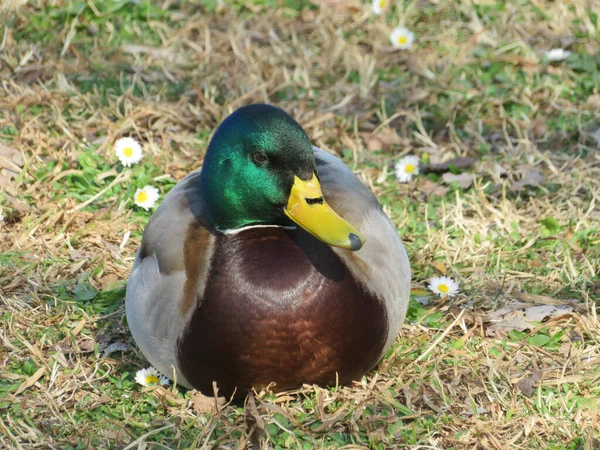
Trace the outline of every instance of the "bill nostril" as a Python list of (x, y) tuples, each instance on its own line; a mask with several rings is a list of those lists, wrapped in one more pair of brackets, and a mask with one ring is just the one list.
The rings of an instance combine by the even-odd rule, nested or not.
[(361, 240), (356, 234), (350, 232), (349, 237), (348, 235), (351, 245), (351, 250), (354, 251), (360, 250), (362, 248), (363, 244)]
[(306, 198), (305, 200), (309, 205), (322, 204), (324, 203), (324, 198), (322, 197), (318, 197), (314, 198)]

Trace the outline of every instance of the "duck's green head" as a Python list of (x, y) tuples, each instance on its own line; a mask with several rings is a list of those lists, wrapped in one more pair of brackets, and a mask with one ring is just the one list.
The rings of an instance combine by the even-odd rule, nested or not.
[(318, 179), (312, 147), (307, 136), (299, 124), (281, 109), (272, 106), (259, 104), (241, 107), (225, 119), (217, 129), (209, 145), (202, 168), (201, 183), (207, 218), (218, 231), (234, 230), (251, 225), (290, 225), (290, 219), (321, 240), (331, 245), (356, 250), (362, 248), (363, 240), (358, 231), (331, 209), (324, 200)]

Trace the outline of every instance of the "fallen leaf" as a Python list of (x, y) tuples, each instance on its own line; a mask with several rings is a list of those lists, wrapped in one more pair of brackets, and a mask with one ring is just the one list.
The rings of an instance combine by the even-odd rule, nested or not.
[(427, 89), (420, 88), (416, 88), (410, 91), (405, 99), (406, 104), (418, 103), (428, 98), (431, 94), (431, 90)]
[(315, 0), (311, 0), (311, 3), (316, 6), (327, 9), (334, 10), (340, 12), (355, 13), (361, 11), (361, 3), (356, 0), (321, 0), (317, 1)]
[(457, 183), (464, 189), (468, 189), (472, 184), (474, 179), (474, 175), (469, 173), (462, 173), (457, 175), (448, 172), (443, 174), (442, 179), (445, 183), (449, 184), (453, 182)]
[(571, 313), (574, 306), (563, 304), (558, 305), (554, 304), (535, 305), (517, 302), (502, 308), (501, 308), (489, 314), (488, 317), (491, 323), (486, 331), (487, 336), (494, 336), (497, 334), (505, 334), (512, 330), (524, 331), (535, 328), (539, 322)]
[(542, 116), (538, 116), (530, 123), (530, 128), (532, 132), (535, 137), (543, 137), (547, 133), (548, 129), (547, 122), (547, 118)]
[(367, 141), (367, 148), (370, 152), (382, 150), (383, 148), (383, 144), (382, 140), (376, 137), (373, 137)]
[(20, 174), (24, 161), (21, 152), (11, 147), (9, 147), (4, 144), (0, 143), (0, 186), (6, 186)]
[(515, 295), (517, 299), (524, 303), (536, 304), (555, 305), (562, 305), (567, 304), (564, 302), (571, 302), (576, 303), (576, 300), (568, 300), (558, 299), (544, 295), (525, 293), (522, 292)]
[(429, 264), (433, 267), (439, 272), (443, 275), (445, 275), (447, 272), (446, 266), (442, 262), (434, 261), (433, 261)]
[(592, 138), (595, 140), (597, 146), (600, 146), (600, 128), (596, 129), (598, 130), (592, 131), (586, 131), (586, 135), (587, 134)]
[(188, 402), (174, 393), (169, 386), (149, 386), (142, 388), (142, 392), (150, 392), (154, 395), (158, 397), (162, 400), (167, 402), (172, 406), (177, 405), (181, 407)]
[(535, 168), (531, 166), (527, 165), (521, 165), (518, 169), (522, 176), (520, 180), (512, 182), (511, 191), (522, 191), (526, 186), (534, 187), (539, 186), (544, 180), (544, 178), (539, 171)]
[(583, 106), (583, 108), (589, 110), (596, 111), (600, 110), (600, 95), (598, 94), (594, 94), (590, 96), (589, 96), (586, 102)]
[(246, 427), (250, 430), (249, 434), (254, 448), (260, 448), (259, 443), (265, 434), (265, 422), (264, 420), (258, 411), (254, 395), (251, 391), (247, 398), (245, 408), (245, 417)]
[(87, 339), (83, 340), (84, 339), (77, 341), (77, 344), (79, 348), (82, 352), (93, 352), (95, 348), (95, 341), (92, 339)]
[(131, 348), (130, 347), (129, 345), (123, 342), (114, 342), (107, 346), (103, 349), (105, 357), (110, 355), (112, 353), (119, 351), (124, 352), (122, 351), (127, 351)]
[(119, 277), (115, 274), (109, 274), (103, 277), (100, 279), (102, 291), (110, 290), (114, 288), (118, 285)]
[(532, 396), (535, 392), (534, 384), (541, 378), (542, 372), (540, 369), (534, 368), (531, 374), (525, 377), (514, 383), (517, 388), (523, 394), (528, 397)]
[(217, 411), (218, 407), (223, 406), (226, 402), (225, 398), (221, 397), (214, 398), (214, 396), (210, 397), (204, 395), (200, 392), (196, 390), (193, 390), (190, 395), (192, 399), (193, 404), (192, 405), (193, 409), (196, 414), (205, 414)]
[(75, 336), (82, 330), (86, 322), (86, 319), (83, 319), (79, 321), (79, 322), (72, 331), (72, 335)]
[(469, 168), (475, 164), (476, 159), (468, 157), (456, 157), (444, 162), (436, 164), (425, 164), (421, 166), (422, 173), (441, 173), (449, 171), (450, 167), (454, 167), (458, 169), (464, 169)]
[(156, 48), (148, 46), (131, 44), (126, 44), (121, 47), (123, 52), (133, 54), (144, 54), (149, 56), (153, 58), (163, 58), (173, 53), (170, 49), (166, 48)]
[(388, 128), (383, 128), (374, 135), (367, 133), (366, 139), (367, 149), (370, 151), (382, 150), (384, 151), (388, 150), (393, 146), (398, 146), (402, 141), (402, 139), (394, 129)]
[(494, 163), (493, 174), (495, 175), (499, 178), (505, 178), (507, 175), (507, 170), (502, 167), (501, 165), (496, 162)]
[(449, 188), (434, 182), (426, 178), (425, 181), (419, 185), (419, 189), (428, 196), (437, 196), (444, 197), (449, 190)]
[(46, 371), (46, 367), (41, 367), (21, 385), (15, 393), (15, 395), (17, 395), (32, 386), (44, 375)]

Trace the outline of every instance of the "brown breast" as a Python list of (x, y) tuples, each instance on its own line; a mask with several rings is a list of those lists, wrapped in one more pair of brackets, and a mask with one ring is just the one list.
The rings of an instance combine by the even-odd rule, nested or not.
[(214, 252), (203, 296), (198, 302), (187, 328), (178, 341), (178, 357), (183, 375), (199, 390), (212, 395), (212, 381), (217, 381), (220, 394), (228, 396), (236, 389), (240, 397), (253, 387), (259, 389), (275, 381), (277, 390), (296, 388), (307, 382), (330, 386), (336, 382), (345, 383), (359, 378), (378, 362), (387, 333), (387, 318), (383, 303), (356, 281), (330, 247), (300, 229), (293, 231), (271, 227), (248, 229), (234, 235), (219, 235), (214, 244)]

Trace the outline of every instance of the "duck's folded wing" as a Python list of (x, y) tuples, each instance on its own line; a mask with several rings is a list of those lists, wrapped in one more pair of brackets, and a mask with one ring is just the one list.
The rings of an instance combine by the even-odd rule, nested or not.
[(365, 241), (363, 248), (356, 252), (334, 248), (335, 252), (340, 256), (358, 279), (362, 281), (366, 288), (378, 294), (386, 306), (389, 326), (388, 337), (384, 352), (391, 346), (404, 320), (409, 299), (411, 275), (409, 260), (397, 230), (383, 210), (376, 198), (341, 160), (319, 148), (313, 147), (321, 186), (326, 200), (335, 211), (359, 230)]
[(177, 341), (199, 299), (206, 274), (212, 246), (213, 236), (204, 225), (198, 171), (189, 175), (172, 189), (155, 212), (145, 229), (141, 246), (135, 261), (127, 286), (126, 309), (129, 326), (136, 342), (151, 364), (164, 374), (172, 377), (172, 366), (176, 369), (179, 378), (178, 383), (189, 387), (189, 383), (182, 378), (177, 359)]
[[(157, 209), (145, 229), (140, 254), (142, 260), (147, 257), (153, 255), (157, 258), (160, 271), (166, 274), (185, 269), (186, 261), (186, 244), (190, 239), (190, 233), (198, 234), (198, 229), (206, 230), (205, 239), (209, 236), (203, 212), (203, 201), (200, 188), (200, 170), (190, 174), (171, 190)], [(200, 245), (195, 245), (194, 251), (202, 253), (205, 248)]]

